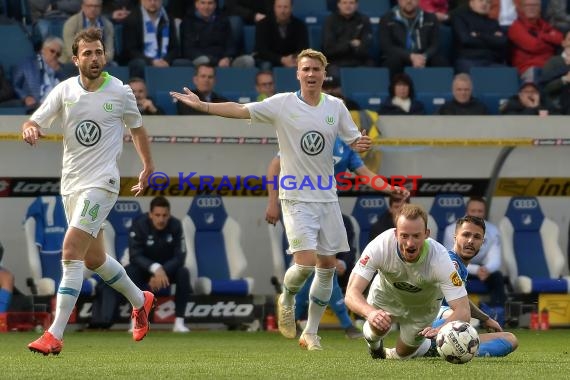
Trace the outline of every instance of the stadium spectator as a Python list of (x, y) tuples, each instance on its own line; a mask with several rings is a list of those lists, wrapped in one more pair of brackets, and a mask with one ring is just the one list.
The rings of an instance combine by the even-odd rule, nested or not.
[[(13, 291), (14, 287), (14, 277), (12, 273), (5, 268), (0, 265), (0, 313), (4, 313), (8, 310), (12, 296)], [(0, 242), (0, 264), (3, 256), (4, 248)]]
[(2, 65), (0, 65), (0, 107), (12, 107), (21, 106), (22, 101), (17, 98), (13, 88), (11, 84), (4, 74), (4, 71)]
[(567, 0), (548, 0), (545, 17), (546, 21), (550, 23), (554, 27), (559, 30), (563, 33), (567, 33), (570, 29), (570, 5)]
[[(467, 266), (467, 270), (470, 278), (477, 278), (484, 283), (489, 288), (490, 294), (490, 298), (489, 305), (499, 311), (504, 322), (504, 307), (507, 300), (504, 283), (504, 277), (501, 271), (502, 259), (501, 237), (498, 228), (493, 224), (486, 220), (486, 202), (483, 198), (477, 197), (473, 197), (467, 202), (466, 209), (466, 215), (482, 219), (485, 224), (484, 240), (478, 254), (470, 260)], [(454, 247), (456, 242), (456, 231), (457, 223), (452, 223), (444, 230), (444, 239), (443, 244), (449, 250), (454, 250), (459, 253)]]
[[(200, 100), (207, 102), (218, 103), (227, 102), (227, 99), (213, 91), (216, 82), (215, 73), (215, 69), (213, 66), (206, 64), (202, 64), (197, 67), (193, 79), (193, 81), (195, 88), (192, 90), (196, 93)], [(182, 102), (177, 102), (177, 111), (178, 115), (205, 115), (207, 114), (186, 105)]]
[[(351, 274), (345, 299), (346, 304), (352, 311), (366, 319), (363, 328), (363, 333), (372, 359), (386, 359), (386, 353), (383, 346), (383, 339), (391, 330), (392, 324), (399, 323), (400, 331), (395, 349), (390, 358), (403, 359), (424, 355), (431, 346), (431, 339), (437, 335), (439, 329), (430, 327), (439, 310), (442, 293), (453, 311), (448, 320), (470, 321), (469, 303), (466, 289), (450, 259), (446, 249), (434, 240), (428, 239), (427, 214), (419, 205), (407, 204), (401, 208), (396, 220), (396, 228), (384, 232), (367, 245)], [(363, 294), (373, 278), (367, 300)]]
[(43, 19), (47, 19), (57, 17), (62, 17), (66, 18), (80, 11), (82, 0), (27, 0), (29, 4), (32, 21), (35, 23)]
[[(185, 94), (172, 92), (172, 97), (194, 108), (215, 115), (274, 124), (280, 137), (279, 142), (282, 164), (281, 175), (296, 178), (331, 178), (334, 173), (332, 154), (335, 140), (338, 135), (357, 152), (369, 150), (371, 146), (371, 138), (359, 132), (342, 102), (332, 96), (321, 94), (327, 60), (323, 53), (307, 48), (298, 55), (297, 79), (300, 83), (300, 91), (279, 94), (260, 102), (241, 104), (230, 102), (218, 104), (201, 101), (197, 95), (185, 88)], [(316, 272), (310, 292), (311, 303), (309, 307), (307, 324), (299, 339), (299, 345), (306, 350), (321, 350), (320, 338), (317, 334), (320, 321), (331, 296), (337, 253), (349, 250), (336, 191), (333, 187), (315, 190), (303, 186), (292, 188), (281, 186), (279, 190), (283, 208), (284, 222), (290, 250), (294, 255), (295, 264), (288, 268), (283, 281), (283, 291), (278, 301), (278, 328), (286, 338), (293, 339), (297, 335), (294, 312), (294, 296), (312, 273)], [(322, 113), (326, 115), (335, 114), (334, 121), (330, 117), (324, 125), (319, 117)]]
[[(544, 65), (541, 76), (541, 82), (543, 85), (544, 94), (548, 102), (565, 114), (569, 111), (567, 101), (570, 94), (570, 31), (567, 31), (561, 45), (563, 49), (561, 53), (550, 58)], [(563, 108), (561, 103), (565, 103)]]
[(504, 103), (500, 106), (500, 113), (504, 115), (539, 115), (544, 116), (556, 113), (554, 109), (544, 101), (541, 95), (539, 86), (533, 82), (528, 81), (522, 83), (517, 94), (512, 96)]
[(406, 66), (421, 68), (431, 66), (448, 66), (447, 59), (439, 53), (439, 23), (435, 14), (424, 12), (418, 5), (419, 0), (398, 0), (398, 5), (381, 17), (379, 28), (379, 43), (382, 54), (381, 65), (387, 67), (392, 75), (403, 71)]
[(261, 70), (256, 75), (256, 82), (255, 87), (258, 95), (256, 100), (261, 101), (275, 94), (275, 88), (274, 79), (273, 75), (271, 71)]
[(491, 0), (491, 5), (489, 15), (490, 18), (498, 21), (499, 24), (505, 32), (511, 24), (515, 21), (518, 16), (518, 11), (517, 11), (520, 7), (521, 0)]
[(392, 76), (389, 87), (389, 93), (390, 97), (381, 103), (378, 113), (381, 115), (421, 115), (425, 114), (424, 104), (420, 101), (416, 99), (413, 81), (407, 73), (399, 73)]
[(277, 66), (290, 67), (296, 67), (297, 63), (297, 54), (302, 50), (308, 47), (308, 32), (305, 23), (292, 15), (292, 0), (275, 0), (273, 13), (261, 21), (256, 25), (255, 38), (255, 47), (257, 64), (262, 69), (267, 70)]
[(45, 99), (50, 92), (65, 76), (62, 66), (58, 60), (62, 53), (63, 45), (63, 41), (57, 37), (48, 37), (43, 43), (40, 53), (25, 60), (14, 68), (12, 80), (14, 89), (17, 95), (23, 102), (26, 107), (31, 111), (38, 107)]
[(127, 273), (140, 288), (147, 289), (157, 293), (169, 288), (171, 284), (176, 284), (175, 299), (175, 312), (176, 318), (173, 328), (173, 332), (186, 333), (190, 331), (184, 324), (184, 315), (191, 291), (189, 269), (185, 267), (186, 253), (181, 221), (171, 215), (169, 202), (165, 197), (157, 196), (150, 203), (150, 211), (134, 220), (129, 235), (129, 264), (125, 268)]
[(521, 9), (517, 18), (510, 27), (508, 31), (508, 36), (512, 45), (511, 50), (511, 64), (516, 67), (523, 81), (537, 81), (537, 69), (541, 69), (549, 58), (553, 56), (563, 40), (563, 34), (548, 23), (541, 16), (541, 4), (540, 0), (522, 0)]
[(370, 66), (375, 63), (369, 53), (372, 42), (372, 30), (369, 18), (358, 11), (358, 0), (338, 0), (337, 5), (338, 9), (326, 18), (322, 32), (323, 42), (323, 53), (330, 59), (330, 64), (327, 70), (330, 74), (332, 66), (339, 67)]
[(505, 66), (506, 52), (508, 49), (508, 39), (497, 21), (489, 18), (490, 0), (469, 0), (469, 7), (464, 8), (455, 12), (451, 21), (456, 45), (456, 55), (455, 68), (457, 73), (469, 73), (471, 67), (490, 66)]
[(119, 24), (123, 22), (130, 14), (130, 13), (134, 8), (139, 6), (139, 0), (103, 0), (103, 13), (105, 16), (113, 21), (113, 23)]
[(473, 87), (470, 75), (463, 73), (456, 75), (452, 83), (452, 89), (453, 99), (450, 101), (446, 101), (435, 113), (439, 115), (488, 115), (489, 113), (487, 106), (476, 98), (472, 96)]
[[(354, 111), (362, 111), (358, 103), (347, 97), (343, 94), (341, 84), (340, 75), (340, 71), (336, 68), (332, 68), (331, 72), (327, 70), (326, 76), (323, 82), (323, 92), (336, 97), (342, 100), (349, 111), (351, 111), (351, 117)], [(358, 127), (359, 126), (358, 122), (353, 118)], [(329, 66), (327, 69), (330, 69), (330, 64)]]
[(407, 198), (399, 194), (390, 194), (389, 199), (389, 209), (384, 212), (375, 223), (371, 226), (369, 234), (369, 243), (373, 240), (379, 235), (388, 229), (395, 228), (395, 217), (399, 212), (403, 206), (405, 204), (410, 202), (410, 198)]
[(216, 12), (216, 0), (195, 0), (195, 5), (196, 11), (192, 14), (187, 15), (183, 20), (180, 26), (181, 52), (181, 58), (190, 62), (195, 66), (202, 64), (208, 64), (220, 67), (253, 67), (256, 63), (251, 55), (245, 55), (237, 56), (238, 50), (234, 43), (229, 19), (220, 13)]
[(232, 36), (234, 41), (234, 45), (240, 52), (243, 48), (244, 36), (243, 31), (244, 25), (255, 25), (267, 17), (272, 11), (273, 0), (226, 0), (224, 3), (224, 14), (228, 17), (232, 30)]
[(154, 104), (153, 100), (149, 98), (146, 85), (144, 79), (136, 77), (132, 77), (134, 78), (129, 79), (129, 85), (131, 88), (135, 97), (137, 104), (139, 110), (142, 115), (164, 115), (164, 111), (159, 107)]
[(90, 27), (95, 27), (102, 30), (105, 42), (105, 53), (108, 64), (112, 62), (114, 58), (114, 28), (112, 22), (104, 16), (101, 15), (102, 9), (102, 0), (82, 0), (81, 11), (74, 15), (68, 18), (63, 27), (63, 47), (62, 54), (59, 61), (63, 63), (71, 63), (72, 59), (72, 45), (75, 35), (81, 30)]
[(163, 67), (169, 67), (178, 56), (179, 52), (177, 45), (177, 36), (175, 24), (169, 18), (162, 6), (162, 0), (141, 0), (141, 7), (135, 7), (124, 21), (123, 34), (123, 50), (124, 60), (129, 66), (131, 77), (140, 77), (144, 78), (144, 70), (145, 66)]
[(419, 0), (419, 7), (425, 12), (431, 13), (435, 14), (437, 18), (440, 23), (446, 23), (449, 19), (449, 0)]

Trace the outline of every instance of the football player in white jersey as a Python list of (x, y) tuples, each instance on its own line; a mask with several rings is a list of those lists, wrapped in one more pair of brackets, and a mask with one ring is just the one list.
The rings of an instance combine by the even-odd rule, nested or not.
[[(419, 205), (405, 204), (396, 217), (396, 228), (385, 231), (368, 244), (350, 276), (345, 298), (346, 305), (353, 311), (367, 319), (362, 329), (372, 358), (377, 359), (387, 357), (383, 345), (383, 339), (389, 332), (393, 323), (399, 322), (400, 334), (391, 357), (404, 359), (423, 355), (430, 347), (430, 338), (435, 337), (439, 329), (430, 327), (439, 310), (443, 297), (445, 297), (452, 311), (447, 321), (460, 320), (470, 322), (470, 309), (466, 290), (464, 284), (451, 261), (447, 251), (441, 244), (430, 238), (427, 226), (427, 214)], [(369, 291), (367, 300), (363, 294), (376, 273)]]
[(141, 291), (126, 274), (125, 270), (116, 260), (105, 254), (101, 226), (117, 199), (120, 187), (118, 160), (122, 150), (124, 126), (128, 127), (143, 166), (138, 183), (131, 188), (135, 195), (141, 194), (154, 167), (146, 132), (131, 88), (102, 70), (105, 65), (105, 52), (101, 30), (94, 28), (88, 28), (78, 33), (72, 43), (73, 61), (79, 70), (79, 75), (58, 84), (34, 113), (22, 126), (22, 138), (33, 147), (44, 134), (42, 128), (49, 128), (55, 119), (61, 120), (63, 128), (64, 146), (61, 188), (66, 216), (69, 227), (64, 238), (62, 257), (63, 275), (58, 290), (54, 321), (48, 330), (38, 339), (27, 345), (31, 351), (49, 355), (58, 355), (63, 347), (63, 334), (71, 313), (81, 289), (84, 267), (93, 270), (109, 285), (124, 295), (133, 304), (133, 340), (141, 341), (149, 330), (148, 315), (154, 303), (153, 293)]
[(172, 97), (195, 109), (219, 116), (243, 119), (272, 124), (276, 128), (281, 156), (281, 163), (279, 193), (290, 250), (294, 255), (294, 265), (290, 266), (284, 277), (283, 292), (278, 301), (278, 328), (285, 337), (293, 339), (296, 335), (294, 312), (295, 296), (311, 273), (316, 272), (310, 291), (311, 304), (309, 308), (307, 324), (299, 340), (300, 347), (310, 350), (322, 350), (317, 332), (320, 321), (331, 295), (337, 252), (348, 251), (349, 247), (336, 192), (333, 164), (333, 149), (337, 135), (357, 152), (370, 150), (371, 139), (359, 132), (342, 100), (323, 93), (322, 89), (327, 61), (323, 53), (307, 48), (297, 56), (297, 78), (300, 83), (300, 91), (277, 94), (260, 102), (244, 104), (232, 103), (209, 103), (200, 101), (198, 97), (188, 89), (184, 88), (185, 94), (172, 92)]

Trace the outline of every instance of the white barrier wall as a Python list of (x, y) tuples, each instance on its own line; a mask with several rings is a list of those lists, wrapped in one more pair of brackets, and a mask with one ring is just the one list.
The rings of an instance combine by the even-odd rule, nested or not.
[[(570, 138), (569, 118), (561, 117), (427, 117), (382, 117), (380, 123), (381, 133), (388, 138), (489, 138)], [(261, 176), (266, 173), (267, 164), (277, 151), (277, 146), (268, 144), (230, 144), (153, 143), (151, 147), (157, 170), (172, 175), (194, 171), (200, 174), (216, 176), (255, 175)], [(382, 147), (383, 157), (381, 173), (387, 175), (420, 175), (431, 178), (488, 178), (500, 149), (499, 147), (392, 147)], [(266, 199), (262, 197), (225, 197), (224, 202), (228, 211), (242, 226), (242, 243), (249, 262), (247, 274), (255, 278), (255, 294), (269, 294), (273, 291), (270, 282), (272, 267), (265, 213)], [(265, 125), (251, 125), (247, 122), (213, 117), (169, 117), (145, 117), (145, 124), (150, 135), (171, 136), (207, 136), (276, 137), (273, 127)], [(0, 140), (0, 177), (58, 177), (61, 166), (62, 143), (41, 141), (35, 149), (20, 141)], [(13, 271), (17, 279), (17, 288), (27, 292), (25, 282), (28, 272), (22, 223), (27, 208), (34, 198), (14, 198), (0, 197), (0, 239), (5, 249), (2, 265)], [(570, 146), (554, 147), (516, 148), (505, 164), (500, 177), (559, 177), (570, 178)], [(566, 253), (570, 206), (568, 194), (564, 197), (541, 197), (540, 202), (544, 212), (561, 227), (560, 243)], [(141, 165), (132, 144), (126, 143), (120, 165), (122, 177), (136, 177)], [(18, 132), (24, 118), (19, 116), (0, 117), (0, 134)], [(191, 197), (169, 197), (174, 217), (182, 218), (188, 209)], [(491, 221), (498, 222), (506, 208), (508, 197), (494, 197), (490, 217)], [(355, 199), (343, 197), (340, 202), (344, 212), (350, 213)], [(432, 198), (417, 198), (413, 199), (427, 208), (431, 207)], [(138, 198), (146, 212), (151, 197)], [(54, 134), (62, 133), (60, 129), (54, 128), (47, 133)]]

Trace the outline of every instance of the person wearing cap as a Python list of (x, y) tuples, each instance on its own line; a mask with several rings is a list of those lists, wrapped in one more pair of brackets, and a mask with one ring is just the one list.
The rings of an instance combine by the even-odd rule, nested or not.
[(545, 104), (541, 97), (540, 89), (536, 83), (529, 81), (522, 83), (517, 94), (509, 98), (507, 102), (502, 105), (500, 111), (504, 115), (539, 115), (544, 116), (550, 114), (555, 113), (553, 108)]

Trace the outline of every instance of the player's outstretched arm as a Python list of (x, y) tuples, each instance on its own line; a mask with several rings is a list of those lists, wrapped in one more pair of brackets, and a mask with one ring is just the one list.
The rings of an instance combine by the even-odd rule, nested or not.
[(376, 188), (386, 189), (381, 191), (389, 193), (399, 194), (406, 199), (410, 196), (409, 192), (406, 188), (399, 186), (393, 186), (387, 183), (379, 176), (368, 168), (367, 166), (363, 165), (355, 170), (356, 174), (369, 178), (369, 184), (373, 184), (373, 180)]
[(37, 140), (45, 135), (41, 130), (40, 126), (34, 121), (29, 120), (24, 122), (22, 126), (22, 137), (25, 142), (34, 147), (37, 141)]
[(154, 166), (150, 150), (150, 146), (145, 128), (142, 126), (138, 128), (131, 128), (130, 130), (135, 147), (143, 165), (143, 169), (139, 175), (139, 180), (137, 184), (131, 188), (131, 192), (135, 192), (135, 197), (142, 193), (148, 182), (148, 178), (154, 171)]
[(234, 102), (214, 103), (204, 102), (200, 100), (198, 96), (189, 89), (185, 87), (184, 90), (185, 94), (174, 92), (170, 92), (170, 94), (173, 98), (198, 111), (210, 114), (229, 118), (242, 119), (249, 119), (250, 115), (249, 110), (244, 105)]

